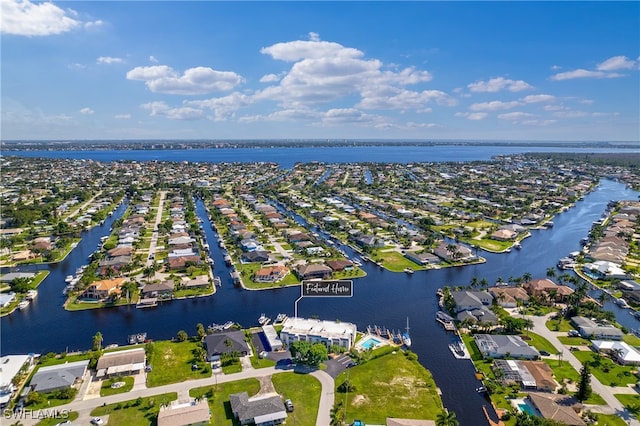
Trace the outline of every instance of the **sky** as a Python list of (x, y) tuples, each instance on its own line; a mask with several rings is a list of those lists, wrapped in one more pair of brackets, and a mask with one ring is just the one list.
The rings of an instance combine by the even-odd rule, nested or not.
[(443, 2), (427, 1), (393, 2), (374, 1), (338, 2), (105, 1), (35, 2), (27, 0), (1, 0), (1, 139), (6, 140), (144, 139), (428, 139), (590, 141), (640, 141), (640, 2)]

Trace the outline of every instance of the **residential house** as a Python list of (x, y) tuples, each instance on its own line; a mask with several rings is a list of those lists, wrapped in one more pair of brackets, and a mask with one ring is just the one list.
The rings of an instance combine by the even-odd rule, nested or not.
[(551, 392), (555, 391), (558, 385), (553, 376), (553, 371), (546, 362), (538, 361), (504, 360), (500, 359), (494, 361), (492, 368), (496, 372), (496, 376), (501, 383), (505, 385), (516, 383), (520, 385), (523, 390), (533, 390)]
[(120, 277), (120, 278), (96, 281), (89, 285), (87, 289), (84, 292), (83, 297), (89, 299), (105, 300), (111, 297), (117, 297), (121, 295), (121, 286), (125, 283), (125, 278)]
[(296, 272), (300, 279), (323, 279), (331, 277), (333, 270), (328, 266), (318, 263), (311, 263), (298, 266)]
[(518, 303), (526, 304), (529, 299), (528, 293), (521, 287), (500, 286), (498, 287), (492, 287), (488, 289), (489, 292), (501, 307), (506, 308), (513, 308), (518, 306)]
[(536, 349), (528, 345), (521, 337), (512, 335), (501, 335), (475, 334), (474, 339), (477, 346), (484, 358), (513, 358), (534, 359), (539, 358), (540, 354)]
[(206, 336), (204, 340), (204, 345), (207, 352), (207, 359), (210, 361), (214, 361), (218, 360), (222, 354), (228, 354), (237, 353), (243, 356), (249, 354), (250, 350), (249, 346), (245, 340), (244, 333), (238, 330), (236, 331), (229, 331), (221, 333), (217, 333)]
[(543, 418), (552, 420), (568, 426), (586, 426), (586, 424), (578, 414), (580, 406), (577, 400), (571, 396), (558, 394), (531, 392), (527, 397), (528, 401), (536, 408)]
[(184, 403), (174, 402), (167, 406), (165, 405), (161, 406), (157, 418), (157, 426), (204, 426), (209, 424), (211, 416), (209, 407), (206, 397), (198, 401), (191, 401)]
[(175, 287), (175, 283), (171, 280), (167, 280), (160, 283), (146, 284), (142, 289), (142, 298), (146, 299), (151, 298), (168, 299), (172, 298)]
[(283, 401), (280, 396), (260, 396), (249, 398), (247, 392), (243, 392), (229, 395), (229, 399), (232, 413), (241, 425), (271, 426), (284, 423), (287, 417), (287, 413)]
[(0, 409), (5, 408), (14, 395), (14, 393), (17, 389), (12, 380), (20, 373), (33, 365), (33, 355), (7, 355), (0, 357)]
[(484, 306), (490, 306), (495, 298), (487, 291), (470, 291), (464, 290), (462, 291), (452, 291), (451, 294), (456, 305), (456, 312), (458, 312), (480, 308)]
[(32, 378), (29, 384), (31, 390), (40, 393), (47, 393), (68, 388), (82, 380), (87, 370), (89, 360), (74, 362), (39, 368)]
[(634, 347), (622, 341), (598, 340), (594, 340), (592, 343), (594, 350), (610, 354), (617, 362), (623, 365), (640, 365), (640, 352)]
[(1, 293), (0, 294), (0, 307), (4, 308), (6, 307), (14, 301), (16, 297), (16, 293), (14, 292), (3, 292)]
[(518, 236), (517, 232), (506, 229), (498, 229), (490, 235), (490, 238), (495, 240), (502, 241), (513, 241)]
[(245, 253), (240, 257), (243, 262), (249, 263), (262, 262), (266, 262), (270, 260), (269, 252), (264, 250), (256, 250)]
[(337, 272), (345, 270), (352, 270), (354, 265), (353, 262), (347, 259), (340, 259), (338, 260), (330, 260), (325, 262), (327, 266), (331, 268), (334, 272)]
[(253, 280), (257, 282), (277, 282), (283, 279), (289, 272), (289, 268), (284, 266), (278, 265), (276, 266), (263, 268), (255, 272)]
[(182, 277), (182, 281), (181, 285), (187, 288), (205, 288), (210, 285), (209, 281), (209, 277), (206, 275), (200, 275), (193, 278), (186, 277)]
[(449, 262), (453, 261), (466, 262), (472, 261), (477, 259), (477, 256), (473, 253), (471, 249), (463, 245), (457, 243), (453, 244), (443, 241), (435, 248), (434, 252), (436, 255), (444, 260)]
[(590, 338), (605, 340), (622, 340), (624, 334), (620, 329), (608, 323), (602, 321), (598, 322), (581, 316), (576, 316), (571, 318), (571, 320), (578, 330), (582, 337), (592, 339)]
[(105, 353), (99, 358), (96, 367), (96, 377), (104, 377), (128, 375), (137, 373), (144, 370), (146, 357), (145, 349), (141, 347), (139, 348), (131, 349), (120, 351)]
[(419, 265), (438, 264), (442, 262), (441, 258), (431, 253), (425, 252), (419, 253), (412, 251), (407, 251), (404, 256), (408, 259), (414, 262)]
[(574, 290), (567, 286), (559, 285), (548, 279), (534, 279), (524, 284), (523, 287), (529, 295), (541, 299), (547, 299), (556, 302), (564, 302), (569, 295), (573, 294)]

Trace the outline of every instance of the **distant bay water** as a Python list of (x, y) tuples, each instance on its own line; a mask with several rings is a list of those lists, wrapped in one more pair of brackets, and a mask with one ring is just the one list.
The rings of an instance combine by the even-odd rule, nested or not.
[(9, 151), (2, 154), (29, 157), (79, 159), (101, 161), (176, 161), (225, 163), (242, 162), (270, 162), (279, 164), (282, 168), (289, 169), (295, 164), (315, 161), (327, 163), (378, 162), (397, 163), (424, 162), (454, 162), (487, 161), (496, 156), (534, 152), (559, 153), (563, 152), (582, 153), (640, 153), (640, 145), (636, 148), (610, 148), (567, 146), (557, 146), (457, 145), (413, 146), (363, 146), (268, 148), (233, 148), (126, 150), (67, 150), (61, 151), (49, 150)]

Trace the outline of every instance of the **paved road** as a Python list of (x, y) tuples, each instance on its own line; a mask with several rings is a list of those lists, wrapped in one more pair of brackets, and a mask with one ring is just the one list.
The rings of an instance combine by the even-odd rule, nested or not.
[[(73, 423), (80, 424), (88, 424), (91, 418), (90, 413), (94, 408), (104, 404), (109, 404), (133, 400), (139, 397), (146, 397), (175, 391), (180, 397), (188, 395), (189, 389), (206, 386), (213, 386), (217, 383), (223, 383), (236, 381), (249, 378), (259, 378), (282, 373), (290, 373), (295, 370), (277, 369), (273, 367), (258, 369), (249, 369), (238, 373), (226, 375), (222, 374), (215, 374), (209, 378), (194, 380), (162, 386), (131, 391), (126, 393), (106, 397), (77, 400), (68, 404), (48, 409), (49, 413), (55, 409), (60, 411), (67, 410), (79, 412), (79, 418)], [(320, 369), (310, 373), (319, 380), (322, 387), (317, 420), (316, 425), (330, 425), (330, 411), (334, 403), (334, 383), (333, 378)], [(32, 412), (27, 410), (19, 420), (26, 426), (34, 425), (46, 416), (46, 411), (40, 410)], [(7, 419), (3, 419), (0, 424), (5, 424)], [(102, 416), (105, 421), (108, 416)]]
[[(534, 325), (533, 332), (546, 338), (557, 350), (562, 352), (562, 359), (567, 361), (578, 371), (582, 369), (582, 364), (557, 338), (558, 335), (566, 335), (566, 333), (550, 331), (546, 326), (546, 322), (553, 313), (543, 317), (537, 316), (524, 316), (532, 321)], [(591, 375), (591, 384), (592, 390), (603, 398), (611, 409), (611, 414), (615, 414), (625, 420), (629, 425), (636, 426), (640, 426), (640, 422), (631, 416), (631, 415), (614, 395), (613, 390), (616, 389), (603, 385), (595, 376)]]

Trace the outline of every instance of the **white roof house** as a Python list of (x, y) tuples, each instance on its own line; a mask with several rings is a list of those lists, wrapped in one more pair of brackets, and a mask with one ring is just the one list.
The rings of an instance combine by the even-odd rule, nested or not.
[(620, 364), (627, 365), (640, 365), (640, 352), (636, 349), (625, 342), (617, 341), (611, 341), (595, 340), (591, 343), (596, 350), (612, 354)]

